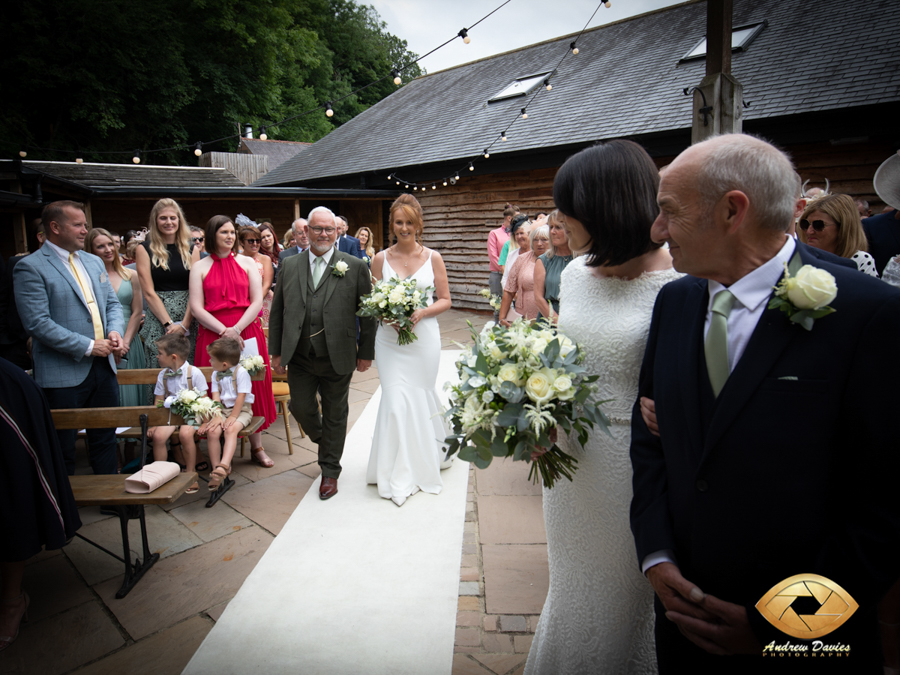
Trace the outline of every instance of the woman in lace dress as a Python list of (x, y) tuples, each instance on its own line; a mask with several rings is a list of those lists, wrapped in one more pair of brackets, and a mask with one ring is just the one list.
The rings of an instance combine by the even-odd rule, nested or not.
[(261, 231), (257, 227), (251, 226), (242, 226), (240, 232), (241, 254), (254, 260), (262, 281), (263, 299), (263, 305), (260, 311), (261, 328), (268, 328), (272, 300), (274, 296), (272, 289), (275, 274), (273, 265), (270, 258), (260, 250), (262, 237)]
[(585, 349), (587, 372), (600, 374), (598, 400), (612, 399), (602, 407), (611, 419), (610, 436), (596, 429), (583, 451), (577, 443), (561, 439), (561, 445), (579, 460), (573, 482), (563, 480), (543, 492), (550, 572), (550, 586), (526, 666), (525, 674), (655, 673), (653, 590), (640, 572), (629, 524), (632, 470), (629, 455), (631, 413), (637, 394), (639, 373), (655, 299), (663, 285), (680, 277), (672, 268), (670, 253), (650, 240), (650, 227), (656, 216), (657, 168), (644, 150), (634, 142), (618, 140), (584, 150), (570, 158), (556, 174), (553, 197), (563, 219), (571, 248), (581, 253), (561, 274), (559, 329)]

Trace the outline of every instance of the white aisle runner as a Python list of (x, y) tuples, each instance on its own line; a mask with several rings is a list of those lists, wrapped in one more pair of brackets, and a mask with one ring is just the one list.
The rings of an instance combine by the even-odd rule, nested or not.
[[(451, 673), (469, 464), (455, 459), (451, 468), (442, 472), (443, 488), (441, 495), (415, 494), (401, 508), (378, 496), (376, 487), (365, 484), (365, 474), (381, 391), (379, 387), (347, 437), (337, 495), (328, 501), (319, 500), (317, 479), (184, 670), (185, 675), (353, 674), (447, 674)], [(456, 378), (454, 363), (459, 351), (443, 351), (438, 383)]]

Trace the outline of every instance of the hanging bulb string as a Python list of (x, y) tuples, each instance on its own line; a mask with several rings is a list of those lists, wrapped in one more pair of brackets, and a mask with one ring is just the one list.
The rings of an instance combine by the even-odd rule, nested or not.
[[(488, 159), (492, 148), (499, 142), (506, 137), (507, 132), (518, 120), (526, 118), (526, 110), (540, 93), (544, 91), (551, 78), (558, 70), (567, 57), (571, 54), (571, 45), (575, 45), (589, 26), (601, 6), (610, 6), (606, 0), (601, 0), (588, 20), (569, 47), (563, 54), (556, 66), (547, 77), (541, 86), (537, 87), (528, 101), (503, 130), (484, 150), (461, 167), (461, 171), (467, 169), (474, 172), (474, 162), (481, 158)], [(424, 184), (435, 183), (439, 181), (427, 181), (420, 183), (413, 181), (405, 181), (394, 173), (390, 175), (397, 181), (398, 185), (402, 183), (407, 190), (411, 184), (417, 190)], [(442, 179), (445, 186), (450, 179), (459, 180), (459, 170)], [(492, 14), (510, 1), (506, 1), (491, 13)], [(478, 23), (487, 18), (490, 14), (482, 18)], [(477, 25), (476, 22), (470, 29)]]
[[(446, 46), (457, 39), (461, 39), (461, 35), (457, 33), (451, 38), (425, 54), (401, 66), (394, 68), (391, 72), (368, 84), (358, 88), (343, 96), (330, 101), (332, 107), (337, 104), (388, 79), (393, 79), (395, 70), (401, 73), (408, 68)], [(269, 130), (295, 120), (320, 111), (328, 111), (328, 103), (285, 118), (278, 122), (266, 123), (256, 128)], [(25, 146), (17, 143), (19, 153), (25, 152), (29, 150), (68, 155), (82, 156), (81, 151), (61, 150), (26, 144)], [(168, 152), (196, 149), (197, 143), (186, 143), (168, 147), (140, 150), (143, 156)], [(92, 151), (91, 154), (103, 156), (135, 156), (134, 151), (118, 150)], [(202, 141), (202, 146), (208, 146), (244, 138), (243, 134), (239, 133), (209, 141)], [(469, 27), (466, 31), (470, 30), (482, 22), (510, 2), (512, 0), (506, 0), (497, 7)], [(1, 141), (5, 146), (10, 143)]]

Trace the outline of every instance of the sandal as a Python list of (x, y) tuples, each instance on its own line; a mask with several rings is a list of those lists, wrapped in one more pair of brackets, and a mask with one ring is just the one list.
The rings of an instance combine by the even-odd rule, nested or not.
[(223, 480), (226, 479), (231, 472), (231, 467), (220, 463), (210, 474), (209, 479), (208, 486), (209, 492), (216, 492)]
[(28, 622), (28, 609), (30, 602), (29, 596), (24, 592), (14, 599), (1, 603), (2, 606), (11, 606), (24, 598), (24, 608), (22, 613), (19, 618), (15, 628), (15, 633), (10, 636), (0, 636), (0, 651), (4, 650), (14, 642), (18, 636), (21, 624)]
[(210, 468), (208, 462), (204, 460), (196, 464), (195, 469), (198, 473), (204, 471), (208, 470)]
[(274, 461), (265, 454), (264, 448), (260, 447), (255, 449), (251, 449), (251, 460), (264, 468), (270, 468), (274, 467)]
[(186, 494), (195, 494), (200, 491), (199, 490), (199, 485), (198, 481), (196, 481), (186, 490)]

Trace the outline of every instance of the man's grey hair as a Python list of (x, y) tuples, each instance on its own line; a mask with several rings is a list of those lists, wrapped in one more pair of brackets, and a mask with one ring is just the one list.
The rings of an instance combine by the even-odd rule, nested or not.
[(331, 210), (323, 206), (319, 206), (312, 209), (308, 215), (307, 221), (311, 221), (316, 213), (321, 212), (327, 213), (332, 219), (334, 222), (335, 214)]
[(202, 234), (204, 233), (204, 231), (201, 227), (197, 226), (190, 226), (190, 228), (189, 228), (191, 232), (198, 232)]
[(307, 219), (299, 218), (292, 222), (291, 228), (295, 235), (301, 231), (302, 226), (307, 224)]
[(797, 196), (796, 172), (790, 159), (785, 153), (768, 142), (754, 136), (738, 134), (742, 142), (720, 142), (713, 145), (704, 157), (696, 178), (698, 190), (710, 209), (729, 191), (738, 190), (746, 194), (760, 226), (779, 231), (787, 231), (792, 223)]
[(337, 215), (339, 216), (335, 216), (335, 218), (341, 220), (345, 225), (349, 225), (348, 219), (345, 217), (341, 215)]

